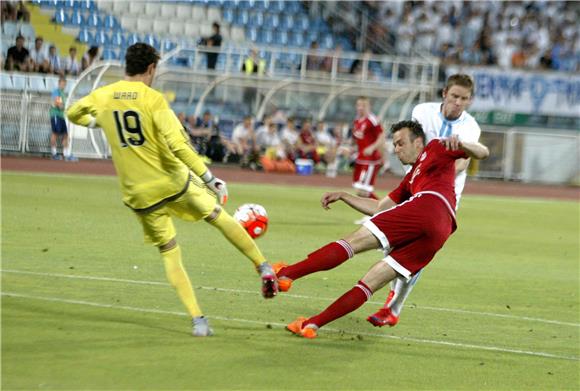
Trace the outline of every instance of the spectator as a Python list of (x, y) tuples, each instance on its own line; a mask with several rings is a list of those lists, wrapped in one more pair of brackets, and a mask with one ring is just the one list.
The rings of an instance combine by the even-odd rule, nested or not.
[(297, 158), (309, 159), (313, 160), (314, 163), (317, 164), (321, 161), (320, 157), (317, 152), (318, 144), (314, 135), (312, 131), (311, 124), (310, 120), (304, 120), (302, 123), (301, 130), (298, 138), (296, 151), (297, 151)]
[(24, 46), (25, 39), (22, 35), (18, 35), (15, 41), (15, 46), (10, 47), (7, 52), (6, 65), (6, 70), (10, 71), (14, 70), (24, 72), (28, 72), (30, 69), (29, 51)]
[(216, 51), (206, 52), (207, 65), (207, 69), (215, 70), (216, 65), (218, 56), (222, 41), (222, 37), (220, 33), (220, 24), (215, 21), (212, 25), (212, 35), (201, 39), (199, 44), (216, 49)]
[(243, 122), (237, 125), (234, 129), (232, 134), (231, 147), (230, 149), (240, 158), (242, 167), (248, 167), (255, 169), (258, 167), (259, 151), (256, 141), (252, 118), (250, 115), (243, 118)]
[(207, 152), (210, 139), (212, 134), (213, 122), (211, 114), (209, 111), (205, 111), (202, 118), (196, 118), (193, 116), (190, 117), (193, 121), (190, 120), (190, 128), (189, 132), (192, 145), (193, 145), (197, 152), (201, 155), (207, 156)]
[(306, 64), (306, 69), (309, 70), (316, 70), (316, 71), (321, 69), (323, 58), (322, 58), (317, 54), (318, 48), (319, 50), (319, 45), (317, 41), (312, 41), (314, 42), (311, 42), (309, 53), (307, 57)]
[(57, 152), (57, 143), (59, 138), (62, 138), (61, 142), (63, 150), (63, 156), (66, 161), (75, 162), (79, 160), (72, 155), (70, 147), (67, 127), (64, 115), (66, 97), (65, 93), (66, 83), (66, 78), (60, 76), (58, 84), (58, 88), (52, 91), (51, 100), (52, 105), (49, 111), (52, 131), (50, 140), (52, 160), (61, 160), (61, 159)]
[(318, 121), (316, 129), (315, 138), (318, 144), (317, 153), (326, 164), (326, 176), (331, 177), (336, 177), (337, 173), (337, 163), (336, 159), (337, 141), (334, 137), (333, 133), (329, 132), (326, 125), (323, 121)]
[(265, 75), (266, 65), (266, 61), (259, 57), (258, 49), (252, 48), (248, 56), (242, 65), (241, 71), (249, 75), (254, 74), (261, 75)]
[(257, 144), (260, 148), (262, 154), (264, 154), (268, 158), (272, 160), (285, 159), (286, 155), (279, 136), (276, 124), (270, 120), (256, 132), (256, 140)]
[(23, 1), (18, 1), (16, 5), (14, 1), (2, 1), (1, 16), (2, 22), (7, 21), (14, 21), (12, 22), (22, 21), (27, 23), (30, 22), (30, 13), (26, 7)]
[(77, 51), (76, 47), (72, 46), (69, 49), (69, 55), (65, 60), (65, 64), (64, 71), (66, 75), (68, 75), (77, 76), (80, 72), (80, 65), (76, 57), (77, 55)]
[(49, 66), (49, 72), (54, 74), (58, 74), (59, 75), (64, 76), (64, 68), (60, 56), (58, 55), (56, 47), (52, 44), (49, 48), (48, 56)]
[(83, 55), (81, 62), (81, 67), (82, 71), (86, 70), (88, 68), (95, 62), (99, 60), (100, 55), (100, 51), (98, 46), (91, 46), (87, 52)]
[(297, 143), (298, 142), (299, 134), (296, 129), (295, 122), (293, 118), (288, 118), (286, 126), (283, 128), (281, 136), (281, 141), (285, 151), (286, 156), (293, 161), (295, 160)]
[(48, 73), (50, 70), (50, 63), (48, 53), (46, 49), (43, 44), (43, 38), (39, 36), (35, 40), (35, 44), (34, 48), (30, 52), (30, 69), (35, 72)]
[[(248, 56), (242, 65), (241, 71), (248, 75), (257, 75), (261, 76), (264, 75), (266, 66), (266, 61), (259, 57), (257, 49), (252, 48)], [(257, 88), (253, 86), (248, 86), (243, 88), (243, 100), (247, 106), (248, 112), (253, 112), (254, 105), (257, 104)]]

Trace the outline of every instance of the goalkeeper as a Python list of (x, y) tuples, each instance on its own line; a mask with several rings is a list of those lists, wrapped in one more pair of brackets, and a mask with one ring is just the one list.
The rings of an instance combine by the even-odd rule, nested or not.
[(69, 121), (82, 126), (103, 128), (111, 148), (113, 160), (120, 182), (124, 202), (135, 214), (143, 227), (145, 240), (157, 246), (163, 259), (167, 277), (192, 317), (194, 336), (208, 336), (213, 333), (198, 304), (188, 276), (182, 264), (181, 250), (175, 239), (176, 234), (172, 219), (173, 215), (188, 221), (196, 221), (203, 219), (215, 227), (241, 252), (253, 262), (262, 279), (262, 293), (265, 298), (274, 297), (278, 291), (277, 279), (270, 266), (250, 236), (220, 205), (226, 202), (228, 193), (225, 182), (213, 176), (191, 146), (181, 124), (162, 95), (150, 87), (154, 78), (159, 55), (152, 46), (138, 42), (126, 49), (125, 79), (97, 89), (74, 104), (66, 111)]

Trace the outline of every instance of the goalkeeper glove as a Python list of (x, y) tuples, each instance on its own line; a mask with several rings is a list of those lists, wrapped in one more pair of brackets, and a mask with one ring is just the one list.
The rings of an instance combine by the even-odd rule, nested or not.
[(201, 177), (201, 178), (209, 189), (215, 193), (218, 199), (219, 204), (223, 205), (227, 202), (228, 198), (228, 193), (227, 189), (226, 182), (216, 177), (208, 170)]

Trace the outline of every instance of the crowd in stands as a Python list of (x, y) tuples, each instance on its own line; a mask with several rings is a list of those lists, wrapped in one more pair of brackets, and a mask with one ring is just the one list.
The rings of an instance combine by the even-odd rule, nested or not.
[[(77, 48), (74, 46), (69, 46), (68, 55), (63, 57), (59, 55), (58, 49), (54, 44), (46, 43), (42, 36), (36, 36), (33, 42), (27, 42), (26, 37), (20, 34), (15, 37), (14, 46), (9, 47), (6, 51), (0, 55), (1, 67), (8, 71), (31, 72), (50, 74), (76, 76), (89, 67), (95, 60), (99, 59), (101, 55), (101, 51), (99, 47), (95, 46), (90, 47), (79, 62), (77, 56)], [(2, 1), (2, 24), (21, 22), (28, 23), (30, 20), (30, 14), (23, 1)]]
[[(403, 2), (389, 1), (363, 1), (359, 2), (337, 2), (338, 12), (343, 15), (358, 15), (358, 27), (363, 14), (369, 19), (366, 48), (379, 55), (388, 51), (403, 55), (411, 55), (418, 52), (428, 53), (440, 57), (444, 64), (497, 65), (505, 69), (516, 68), (543, 70), (579, 71), (580, 53), (580, 28), (577, 22), (579, 15), (577, 2), (568, 1), (407, 1)], [(350, 30), (353, 36), (361, 35), (359, 31)]]
[(311, 120), (303, 119), (298, 127), (295, 118), (286, 118), (274, 115), (265, 117), (263, 122), (259, 123), (251, 116), (246, 116), (240, 123), (235, 126), (230, 136), (221, 132), (211, 113), (207, 111), (199, 119), (192, 115), (188, 117), (183, 112), (178, 113), (178, 117), (189, 135), (192, 144), (198, 152), (210, 161), (238, 164), (245, 168), (256, 170), (262, 169), (271, 162), (283, 162), (292, 164), (298, 159), (310, 159), (319, 168), (325, 169), (328, 176), (335, 177), (338, 171), (345, 168), (352, 163), (352, 154), (355, 150), (347, 125), (342, 123), (336, 124), (332, 129), (323, 121), (317, 122), (314, 129)]
[(43, 37), (39, 36), (35, 37), (34, 45), (27, 46), (25, 37), (18, 35), (15, 40), (15, 45), (9, 48), (6, 53), (5, 60), (2, 57), (2, 66), (6, 71), (35, 72), (39, 73), (76, 76), (86, 69), (96, 60), (100, 57), (100, 49), (96, 46), (90, 47), (79, 62), (77, 56), (77, 49), (74, 45), (70, 47), (68, 56), (62, 57), (58, 54), (57, 47), (52, 44), (47, 46), (44, 42)]

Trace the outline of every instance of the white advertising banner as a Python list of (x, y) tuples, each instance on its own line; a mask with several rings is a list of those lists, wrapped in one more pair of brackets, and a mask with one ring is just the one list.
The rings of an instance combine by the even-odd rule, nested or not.
[(447, 67), (447, 76), (458, 72), (470, 74), (474, 79), (476, 84), (476, 94), (470, 110), (483, 112), (490, 111), (499, 111), (515, 113), (558, 116), (580, 117), (580, 75), (574, 74), (549, 72), (549, 73), (512, 70), (503, 70), (498, 68), (462, 67)]

